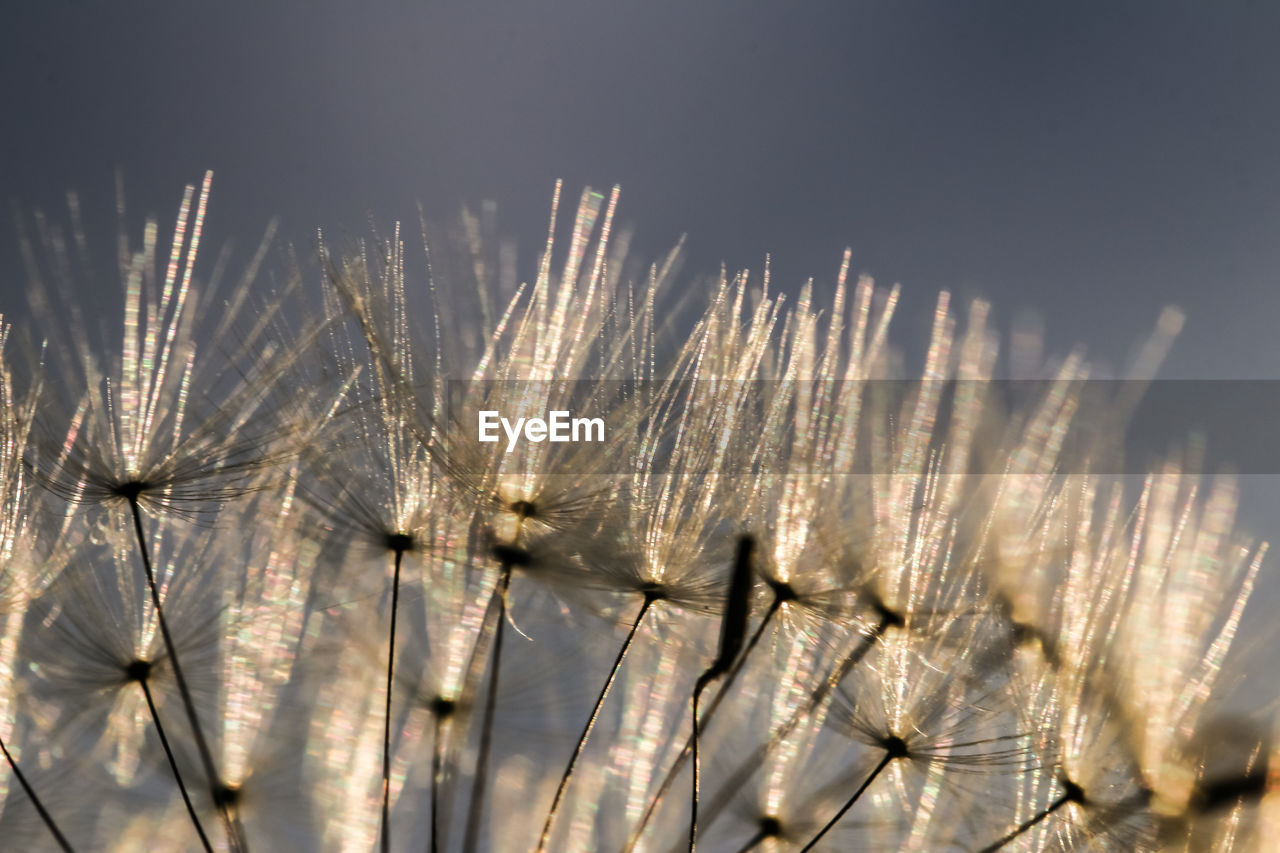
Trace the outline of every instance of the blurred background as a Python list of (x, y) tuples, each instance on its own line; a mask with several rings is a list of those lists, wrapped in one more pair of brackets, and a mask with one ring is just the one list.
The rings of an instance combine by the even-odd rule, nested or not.
[[(1166, 304), (1182, 307), (1189, 318), (1162, 377), (1280, 379), (1280, 108), (1280, 4), (1253, 2), (930, 3), (811, 0), (804, 3), (544, 0), (529, 3), (302, 0), (208, 3), (41, 1), (8, 5), (0, 38), (0, 191), (9, 215), (39, 209), (64, 218), (67, 190), (82, 195), (89, 232), (110, 271), (117, 169), (124, 178), (133, 235), (147, 213), (170, 221), (184, 185), (216, 172), (205, 246), (226, 245), (245, 262), (274, 216), (282, 241), (312, 247), (315, 231), (362, 234), (368, 221), (416, 223), (418, 202), (438, 221), (489, 198), (499, 204), (501, 231), (516, 238), (526, 275), (541, 243), (554, 180), (564, 178), (567, 207), (583, 186), (622, 185), (620, 223), (635, 225), (634, 252), (651, 259), (688, 234), (683, 281), (727, 267), (760, 269), (770, 253), (776, 287), (794, 294), (808, 276), (828, 295), (845, 246), (853, 247), (853, 268), (904, 288), (895, 334), (907, 353), (921, 349), (938, 289), (991, 300), (1001, 330), (1040, 317), (1049, 353), (1080, 343), (1097, 359), (1121, 365)], [(1262, 536), (1280, 538), (1280, 477), (1247, 476), (1243, 524)], [(21, 313), (24, 283), (14, 229), (0, 228), (0, 311)]]

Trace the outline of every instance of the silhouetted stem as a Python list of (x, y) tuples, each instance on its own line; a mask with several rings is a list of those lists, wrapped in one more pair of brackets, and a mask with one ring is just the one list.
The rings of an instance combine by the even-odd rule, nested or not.
[(752, 773), (756, 771), (767, 755), (787, 738), (803, 720), (814, 713), (831, 693), (865, 657), (890, 627), (901, 624), (901, 618), (891, 613), (885, 612), (871, 632), (861, 635), (858, 645), (811, 695), (808, 702), (796, 709), (788, 719), (731, 774), (727, 783), (703, 815), (707, 824), (715, 820)]
[[(211, 793), (216, 793), (221, 784), (211, 753), (200, 726), (194, 703), (181, 668), (175, 645), (165, 616), (148, 549), (137, 496), (128, 498), (145, 574), (166, 651), (199, 754), (207, 776)], [(218, 802), (215, 796), (215, 802), (227, 833), (229, 843), (233, 851), (243, 851), (248, 848), (225, 804)]]
[(205, 850), (212, 853), (212, 846), (203, 828), (177, 765), (176, 758), (163, 727), (151, 692), (147, 678), (141, 678), (138, 682), (144, 694), (153, 722), (191, 820)]
[(538, 853), (545, 850), (550, 837), (552, 825), (576, 764), (598, 719), (600, 711), (616, 678), (618, 672), (631, 646), (643, 619), (655, 599), (647, 594), (615, 659), (605, 682), (597, 697), (591, 713), (578, 739), (571, 757), (561, 777), (551, 806), (543, 826), (537, 849)]
[(982, 848), (980, 853), (994, 853), (1052, 815), (1074, 799), (1071, 793), (1067, 792), (1058, 797), (1055, 801), (1031, 818), (1025, 821), (1012, 831), (998, 840)]
[(763, 634), (780, 608), (781, 600), (776, 597), (767, 610), (762, 620), (750, 637), (743, 651), (726, 676), (719, 690), (717, 690), (711, 702), (704, 712), (700, 722), (701, 729), (705, 731), (716, 712), (731, 691), (749, 656), (758, 644)]
[(505, 620), (506, 597), (511, 578), (511, 564), (503, 563), (501, 570), (501, 576), (494, 593), (497, 600), (497, 620), (494, 631), (493, 650), (490, 665), (490, 675), (481, 726), (481, 733), (463, 848), (466, 853), (475, 853), (484, 811), (489, 757), (492, 743), (492, 733), (499, 679)]
[(698, 810), (698, 805), (700, 785), (699, 738), (699, 720), (698, 707), (700, 695), (711, 680), (705, 673), (697, 682), (691, 698), (691, 719), (692, 725), (691, 744), (692, 766), (690, 822), (689, 826), (688, 847), (689, 853), (694, 853), (696, 845)]
[(828, 822), (802, 849), (801, 853), (808, 853), (844, 816), (852, 807), (878, 776), (889, 764), (895, 757), (892, 753), (887, 752), (874, 769), (842, 807)]
[[(498, 594), (501, 583), (501, 577), (489, 596), (481, 622), (480, 630), (468, 661), (458, 702), (463, 709), (476, 707), (476, 698), (490, 655), (496, 623), (500, 621), (499, 610), (504, 604), (504, 597)], [(440, 748), (443, 765), (439, 779), (441, 786), (439, 796), (446, 800), (443, 810), (446, 815), (452, 812), (453, 798), (456, 792), (452, 786), (444, 786), (447, 779), (457, 780), (461, 775), (455, 772), (458, 764), (458, 752), (463, 744), (454, 744), (454, 730), (452, 726), (446, 733), (442, 727), (438, 732), (445, 740)], [(504, 564), (503, 572), (509, 571), (509, 567)]]
[(26, 793), (44, 823), (64, 853), (73, 853), (73, 849), (52, 818), (20, 769), (17, 763), (8, 750), (2, 738), (0, 738), (0, 748), (14, 775)]
[(387, 665), (384, 728), (382, 779), (382, 814), (381, 847), (382, 853), (388, 853), (390, 844), (389, 823), (389, 786), (391, 755), (390, 737), (395, 656), (395, 643), (400, 577), (403, 553), (403, 548), (397, 548), (394, 553), (394, 570), (389, 635), (389, 649)]
[[(715, 713), (731, 690), (751, 653), (757, 645), (763, 634), (780, 607), (782, 601), (776, 596), (760, 623), (745, 646), (744, 650), (728, 673), (722, 686), (716, 693), (710, 705), (706, 710), (698, 724), (699, 729), (705, 730)], [(668, 770), (658, 790), (647, 806), (643, 816), (626, 848), (628, 852), (632, 849), (663, 799), (670, 790), (677, 776), (692, 753), (694, 738), (692, 733)]]
[(444, 717), (437, 714), (435, 718), (430, 797), (431, 807), (430, 840), (430, 853), (438, 853), (439, 846), (439, 808), (438, 793), (441, 786), (443, 770), (444, 735), (443, 729), (446, 723)]
[(753, 581), (751, 558), (755, 546), (753, 537), (743, 535), (739, 538), (722, 616), (720, 641), (716, 657), (696, 682), (691, 699), (692, 751), (693, 766), (688, 850), (693, 853), (696, 845), (698, 802), (700, 785), (699, 742), (699, 720), (698, 707), (699, 699), (706, 686), (734, 669), (741, 656), (749, 622)]

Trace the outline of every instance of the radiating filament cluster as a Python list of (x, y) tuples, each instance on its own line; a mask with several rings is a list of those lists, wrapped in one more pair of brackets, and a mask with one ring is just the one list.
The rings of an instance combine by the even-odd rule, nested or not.
[[(210, 276), (198, 252), (211, 184), (185, 190), (167, 254), (153, 220), (136, 249), (119, 240), (123, 333), (103, 337), (76, 311), (56, 311), (92, 263), (74, 204), (71, 236), (43, 216), (19, 229), (33, 318), (0, 320), (0, 738), (0, 838), (5, 849), (349, 851), (1264, 850), (1280, 826), (1275, 725), (1246, 674), (1250, 650), (1261, 646), (1248, 601), (1270, 571), (1265, 548), (1236, 532), (1237, 485), (1197, 471), (1195, 444), (1165, 453), (1143, 478), (1114, 475), (1081, 463), (1116, 452), (1080, 400), (1092, 367), (1079, 351), (1045, 365), (1035, 400), (993, 419), (992, 386), (1004, 363), (988, 305), (938, 298), (919, 376), (906, 377), (889, 332), (899, 293), (853, 275), (847, 252), (832, 283), (808, 281), (792, 301), (763, 273), (722, 274), (677, 292), (671, 281), (679, 249), (646, 268), (626, 255), (627, 233), (614, 223), (620, 193), (585, 192), (567, 219), (557, 183), (547, 237), (532, 278), (523, 283), (487, 209), (442, 235), (423, 226), (424, 262), (408, 261), (401, 229), (338, 245), (322, 234), (312, 258), (292, 251), (269, 277), (261, 249), (238, 285)], [(582, 414), (601, 427), (592, 441), (476, 441), (486, 413), (538, 418), (549, 412)], [(1126, 376), (1148, 380), (1182, 319), (1168, 312)]]

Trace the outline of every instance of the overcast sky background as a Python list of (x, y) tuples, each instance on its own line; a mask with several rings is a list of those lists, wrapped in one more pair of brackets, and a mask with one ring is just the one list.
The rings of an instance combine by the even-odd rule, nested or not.
[[(1051, 352), (1079, 342), (1110, 363), (1120, 363), (1167, 303), (1184, 307), (1190, 321), (1166, 367), (1165, 377), (1280, 378), (1280, 59), (1280, 4), (1261, 2), (749, 2), (538, 0), (534, 2), (338, 2), (202, 3), (43, 1), (9, 5), (0, 37), (0, 199), (60, 213), (71, 188), (103, 216), (98, 243), (110, 247), (114, 170), (122, 170), (132, 213), (172, 217), (183, 185), (216, 171), (206, 246), (232, 239), (247, 253), (274, 215), (285, 238), (307, 244), (317, 225), (362, 231), (369, 211), (381, 222), (415, 219), (419, 200), (434, 218), (448, 218), (462, 202), (495, 199), (528, 264), (541, 239), (553, 182), (563, 177), (570, 199), (585, 185), (623, 187), (620, 219), (636, 226), (637, 253), (651, 258), (688, 233), (686, 275), (760, 265), (771, 252), (778, 286), (794, 293), (809, 275), (829, 289), (844, 246), (853, 246), (855, 268), (905, 287), (897, 340), (918, 341), (939, 288), (991, 300), (1004, 330), (1020, 311), (1043, 316)], [(1280, 490), (1256, 477), (1248, 523), (1274, 540), (1280, 532)], [(12, 227), (0, 233), (0, 307), (24, 301)]]

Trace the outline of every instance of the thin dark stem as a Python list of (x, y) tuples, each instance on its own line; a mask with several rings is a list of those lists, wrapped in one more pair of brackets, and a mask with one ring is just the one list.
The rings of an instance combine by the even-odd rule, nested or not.
[(396, 548), (394, 554), (394, 571), (389, 636), (389, 650), (387, 663), (382, 778), (382, 812), (381, 849), (382, 853), (388, 853), (390, 845), (389, 820), (389, 786), (391, 755), (391, 723), (395, 653), (396, 624), (401, 570), (404, 548)]
[(20, 769), (17, 763), (8, 750), (2, 738), (0, 738), (0, 749), (14, 774), (44, 823), (64, 853), (73, 853), (73, 849), (52, 818)]
[(464, 853), (472, 853), (476, 850), (485, 804), (489, 757), (492, 745), (492, 733), (499, 679), (505, 620), (506, 598), (511, 578), (511, 565), (505, 562), (501, 569), (501, 576), (494, 594), (497, 598), (497, 621), (495, 626), (491, 661), (490, 676), (481, 725), (481, 733), (476, 766), (473, 778), (472, 793), (463, 847)]
[[(145, 573), (165, 648), (202, 763), (206, 773), (211, 793), (215, 794), (222, 785), (207, 742), (202, 731), (191, 694), (181, 668), (176, 649), (164, 612), (148, 549), (137, 496), (129, 496), (129, 502), (135, 530)], [(248, 848), (225, 803), (218, 803), (217, 807), (225, 828), (231, 848), (238, 853)]]
[[(499, 619), (499, 608), (504, 605), (504, 598), (499, 593), (501, 579), (490, 594), (482, 619), (479, 634), (469, 656), (462, 685), (462, 691), (456, 703), (466, 710), (477, 706), (476, 698), (490, 655), (496, 623)], [(456, 729), (451, 726), (447, 732), (442, 729), (441, 734), (446, 735), (442, 752), (443, 767), (439, 775), (440, 789), (439, 795), (444, 801), (441, 811), (446, 815), (452, 814), (456, 792), (455, 786), (461, 778), (457, 770), (460, 759), (459, 752), (464, 745), (456, 736)], [(509, 571), (504, 562), (502, 571)]]
[(715, 820), (752, 773), (756, 771), (766, 756), (789, 736), (802, 721), (818, 709), (838, 684), (842, 682), (876, 645), (890, 626), (901, 624), (901, 618), (894, 614), (885, 611), (870, 633), (861, 635), (857, 646), (810, 696), (807, 702), (795, 709), (791, 716), (776, 730), (772, 733), (768, 741), (755, 749), (734, 771), (706, 811), (704, 819), (708, 825)]
[(802, 848), (801, 853), (808, 853), (844, 816), (853, 806), (878, 776), (896, 757), (892, 752), (887, 751), (883, 757), (874, 769), (842, 807), (814, 837)]
[(654, 596), (646, 595), (642, 604), (634, 619), (631, 627), (615, 659), (605, 682), (597, 697), (591, 713), (578, 739), (573, 753), (561, 777), (551, 806), (543, 826), (537, 849), (538, 853), (544, 851), (549, 840), (552, 826), (563, 796), (567, 788), (576, 764), (598, 719), (600, 712), (632, 643), (645, 616), (654, 600)]
[[(478, 636), (469, 656), (458, 701), (461, 708), (468, 709), (477, 707), (476, 698), (488, 662), (496, 617), (502, 600), (496, 584), (485, 607)], [(448, 731), (440, 730), (440, 734), (446, 736), (442, 748), (443, 766), (439, 775), (440, 790), (438, 795), (444, 802), (442, 808), (445, 814), (451, 814), (457, 793), (456, 786), (460, 781), (461, 777), (457, 770), (460, 760), (460, 751), (465, 745), (465, 737), (457, 738), (457, 728), (451, 726)]]
[(750, 617), (753, 580), (752, 557), (755, 546), (753, 537), (745, 535), (738, 539), (735, 558), (732, 566), (722, 614), (720, 640), (716, 657), (697, 680), (691, 697), (692, 751), (693, 766), (688, 851), (694, 853), (696, 842), (700, 771), (698, 751), (699, 743), (699, 699), (706, 686), (732, 671), (741, 658)]
[(701, 729), (705, 729), (731, 690), (743, 669), (749, 656), (758, 644), (763, 634), (780, 608), (782, 601), (775, 597), (758, 626), (749, 639), (742, 653), (735, 662), (732, 668), (727, 675), (721, 687), (715, 694), (710, 704), (705, 711), (700, 722)]
[[(705, 729), (736, 681), (751, 653), (754, 649), (782, 603), (780, 598), (775, 597), (760, 623), (750, 638), (741, 654), (727, 675), (721, 689), (717, 691), (710, 705), (706, 710), (699, 724), (700, 729)], [(667, 772), (658, 790), (649, 803), (626, 849), (629, 853), (650, 821), (658, 806), (669, 792), (678, 774), (691, 754), (694, 740), (691, 734)]]
[(138, 682), (144, 694), (153, 722), (191, 820), (205, 850), (211, 853), (213, 849), (199, 819), (198, 815), (182, 777), (175, 756), (160, 719), (150, 688), (148, 678), (142, 677)]
[(691, 716), (692, 726), (691, 745), (692, 767), (691, 800), (688, 846), (689, 853), (694, 853), (696, 843), (699, 795), (700, 787), (699, 738), (700, 732), (698, 708), (700, 695), (712, 679), (705, 674), (698, 679), (692, 695), (691, 703), (692, 707)]
[(1047, 818), (1075, 799), (1069, 791), (1060, 796), (1051, 804), (1031, 818), (1025, 821), (1012, 831), (998, 840), (982, 848), (980, 853), (994, 853)]
[(445, 724), (445, 718), (437, 713), (435, 720), (432, 762), (430, 801), (431, 805), (430, 848), (431, 853), (438, 853), (439, 847), (439, 809), (438, 792), (441, 785), (443, 769), (444, 734), (442, 730)]

